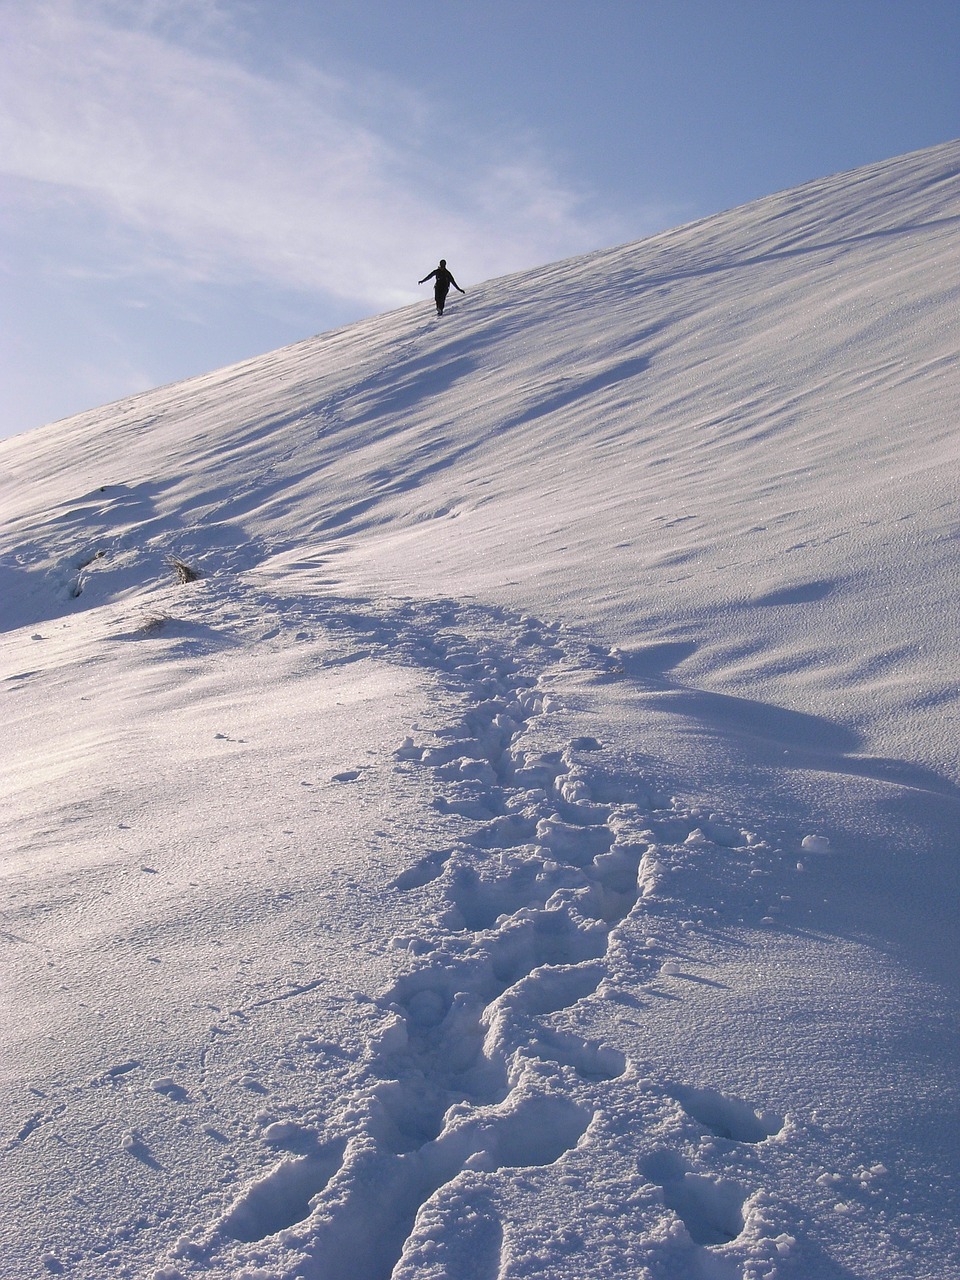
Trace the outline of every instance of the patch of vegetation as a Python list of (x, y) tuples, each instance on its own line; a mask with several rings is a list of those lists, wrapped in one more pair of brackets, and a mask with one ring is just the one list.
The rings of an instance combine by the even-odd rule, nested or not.
[(174, 570), (180, 583), (185, 584), (191, 583), (198, 580), (201, 576), (200, 572), (177, 557), (173, 555), (168, 555), (165, 560)]

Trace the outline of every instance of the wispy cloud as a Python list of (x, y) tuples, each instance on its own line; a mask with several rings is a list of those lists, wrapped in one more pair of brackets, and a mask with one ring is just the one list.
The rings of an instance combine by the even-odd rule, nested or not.
[[(417, 91), (379, 76), (349, 75), (294, 60), (267, 75), (250, 68), (239, 55), (226, 13), (212, 0), (100, 0), (38, 0), (30, 5), (0, 0), (0, 170), (11, 193), (28, 187), (57, 201), (65, 194), (97, 209), (116, 228), (127, 269), (144, 270), (159, 264), (197, 279), (256, 279), (286, 288), (302, 288), (378, 309), (409, 300), (412, 271), (424, 270), (442, 249), (469, 278), (482, 278), (601, 245), (621, 236), (623, 228), (597, 215), (530, 140), (450, 133), (438, 105)], [(436, 157), (456, 155), (454, 170)]]

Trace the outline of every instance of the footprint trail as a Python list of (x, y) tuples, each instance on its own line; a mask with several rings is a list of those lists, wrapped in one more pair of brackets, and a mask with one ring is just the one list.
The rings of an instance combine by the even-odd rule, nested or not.
[[(605, 998), (621, 924), (638, 912), (662, 912), (671, 875), (683, 880), (683, 856), (712, 841), (690, 815), (654, 798), (647, 781), (606, 777), (596, 763), (602, 744), (592, 736), (553, 740), (552, 721), (562, 705), (548, 688), (547, 673), (570, 669), (608, 680), (616, 662), (601, 648), (533, 619), (447, 603), (406, 605), (390, 614), (365, 615), (353, 601), (353, 612), (332, 612), (326, 624), (363, 641), (370, 650), (431, 667), (461, 703), (460, 719), (419, 739), (412, 734), (394, 751), (398, 769), (429, 771), (434, 807), (450, 827), (448, 846), (417, 857), (393, 882), (395, 893), (423, 895), (423, 913), (417, 935), (393, 940), (410, 965), (375, 1002), (380, 1015), (358, 1090), (330, 1120), (324, 1146), (290, 1157), (243, 1193), (201, 1243), (201, 1255), (274, 1239), (291, 1261), (282, 1275), (307, 1280), (403, 1280), (446, 1273), (425, 1268), (433, 1247), (453, 1247), (436, 1224), (465, 1217), (483, 1199), (469, 1230), (490, 1277), (500, 1276), (509, 1229), (488, 1180), (506, 1170), (530, 1170), (568, 1161), (602, 1121), (606, 1090), (637, 1075), (637, 1068), (617, 1046), (582, 1037), (556, 1020), (582, 1002)], [(695, 1245), (709, 1247), (735, 1240), (743, 1228), (745, 1195), (692, 1170), (678, 1153), (665, 1149), (640, 1172), (661, 1190), (663, 1212), (679, 1215)], [(779, 1118), (759, 1117), (747, 1103), (677, 1084), (665, 1100), (697, 1124), (746, 1144), (761, 1142), (780, 1127)], [(651, 953), (650, 978), (669, 967)]]

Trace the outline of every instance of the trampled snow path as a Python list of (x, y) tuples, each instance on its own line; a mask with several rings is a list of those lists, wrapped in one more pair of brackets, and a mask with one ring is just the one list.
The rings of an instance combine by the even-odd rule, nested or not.
[[(392, 891), (422, 899), (422, 927), (392, 944), (409, 958), (396, 982), (375, 1001), (380, 1014), (355, 1088), (333, 1113), (265, 1117), (263, 1140), (287, 1154), (207, 1228), (182, 1237), (157, 1280), (206, 1274), (334, 1280), (600, 1273), (596, 1268), (629, 1267), (651, 1277), (689, 1274), (753, 1280), (780, 1266), (809, 1266), (817, 1254), (791, 1206), (767, 1189), (781, 1185), (792, 1147), (810, 1148), (812, 1127), (765, 1106), (765, 1098), (736, 1096), (704, 1081), (702, 1060), (687, 1079), (656, 1059), (654, 1042), (636, 1059), (612, 1038), (586, 1036), (576, 1023), (604, 1019), (604, 1007), (634, 1008), (724, 991), (718, 958), (749, 943), (751, 930), (774, 929), (785, 906), (780, 892), (798, 857), (731, 821), (660, 793), (648, 778), (610, 769), (602, 740), (583, 734), (564, 738), (565, 708), (552, 687), (615, 683), (624, 676), (617, 657), (562, 627), (480, 606), (410, 602), (391, 609), (333, 600), (325, 605), (326, 624), (400, 660), (431, 667), (464, 704), (460, 722), (397, 746), (397, 768), (429, 771), (450, 842), (418, 857), (397, 877)], [(508, 1201), (545, 1167), (578, 1209), (534, 1250), (522, 1211), (511, 1221)], [(623, 1236), (591, 1238), (598, 1218), (622, 1216), (625, 1202), (635, 1223)], [(881, 1176), (879, 1162), (863, 1156), (861, 1192)], [(817, 860), (819, 843), (810, 838), (806, 858)]]

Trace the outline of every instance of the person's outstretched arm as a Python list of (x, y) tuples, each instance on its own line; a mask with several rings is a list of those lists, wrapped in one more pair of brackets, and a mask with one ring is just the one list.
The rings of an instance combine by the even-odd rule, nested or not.
[(437, 275), (436, 269), (417, 282), (420, 284), (424, 283)]

